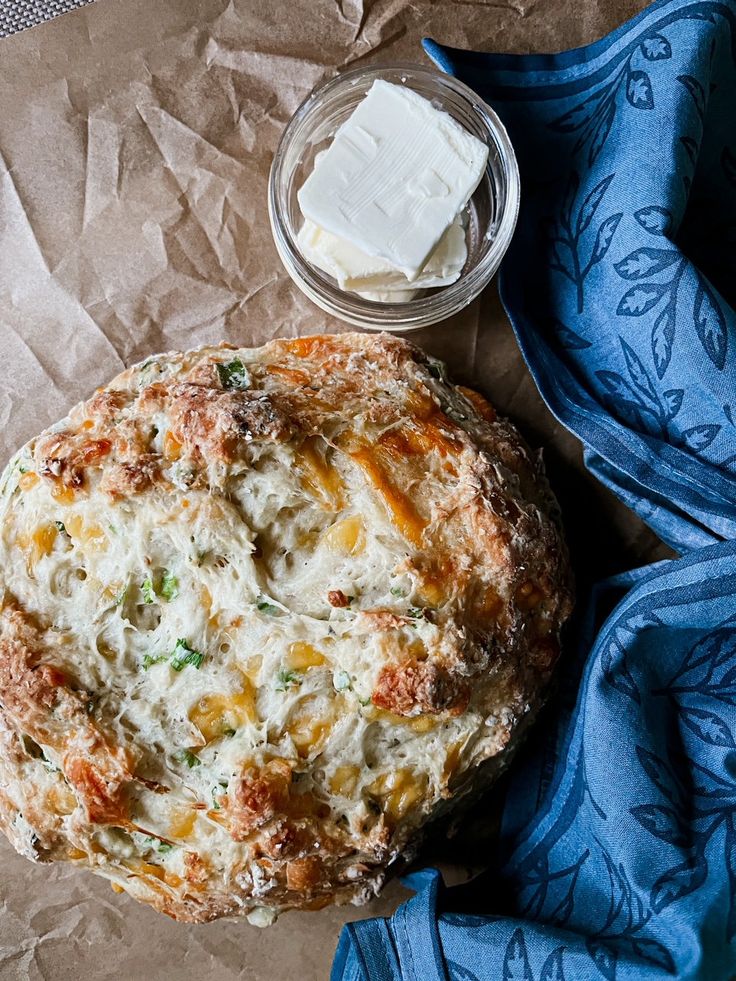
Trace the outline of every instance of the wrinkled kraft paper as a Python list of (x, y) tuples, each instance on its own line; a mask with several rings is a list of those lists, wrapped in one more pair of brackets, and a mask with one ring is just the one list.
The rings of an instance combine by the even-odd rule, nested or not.
[[(16, 446), (65, 414), (70, 406), (127, 365), (158, 351), (221, 341), (253, 346), (277, 337), (343, 328), (307, 301), (288, 279), (272, 244), (266, 205), (267, 172), (281, 130), (309, 90), (337, 70), (367, 62), (425, 60), (418, 43), (424, 34), (454, 45), (504, 51), (554, 50), (591, 41), (637, 11), (644, 0), (412, 0), (102, 0), (0, 43), (0, 451), (3, 465)], [(407, 893), (394, 882), (372, 906), (287, 915), (265, 932), (238, 921), (195, 926), (177, 924), (111, 891), (107, 882), (81, 872), (30, 865), (0, 841), (0, 979), (165, 979), (326, 979), (341, 924), (352, 918), (389, 913)], [(411, 338), (448, 362), (455, 378), (479, 386), (544, 452), (562, 504), (581, 587), (598, 576), (664, 555), (651, 534), (584, 472), (578, 443), (555, 422), (541, 402), (521, 359), (493, 286), (478, 301), (448, 323), (413, 334)], [(474, 837), (488, 830), (494, 798), (479, 807), (454, 844), (429, 853), (458, 878), (466, 856), (483, 854)]]

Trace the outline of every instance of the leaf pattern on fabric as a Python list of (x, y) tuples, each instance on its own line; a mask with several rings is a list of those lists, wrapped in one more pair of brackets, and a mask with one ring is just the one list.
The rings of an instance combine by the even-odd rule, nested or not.
[[(604, 370), (596, 371), (595, 376), (604, 388), (603, 397), (608, 403), (612, 412), (640, 431), (655, 434), (674, 444), (697, 452), (707, 448), (720, 432), (720, 425), (714, 424), (700, 426), (678, 433), (670, 429), (670, 425), (676, 419), (682, 408), (685, 393), (683, 389), (668, 389), (661, 392), (655, 383), (653, 373), (649, 371), (635, 350), (623, 337), (619, 337), (625, 370), (625, 374)], [(655, 356), (656, 377), (660, 376), (658, 362)]]
[[(503, 981), (566, 981), (563, 962), (564, 947), (560, 946), (553, 950), (545, 959), (538, 976), (533, 971), (528, 954), (523, 930), (519, 929), (515, 930), (506, 948), (503, 966)], [(459, 981), (466, 981), (463, 977)]]
[(564, 947), (559, 947), (548, 956), (543, 965), (539, 977), (539, 981), (566, 981), (563, 966), (563, 957)]
[(695, 139), (687, 135), (680, 137), (680, 143), (685, 150), (690, 164), (694, 166), (698, 154), (699, 146)]
[(704, 856), (699, 853), (694, 853), (683, 862), (670, 869), (656, 880), (651, 890), (650, 901), (653, 911), (659, 913), (669, 905), (691, 894), (703, 885), (707, 878), (708, 868)]
[[(736, 433), (727, 437), (733, 448), (725, 454), (722, 421), (697, 410), (680, 378), (680, 363), (692, 350), (693, 340), (714, 369), (725, 372), (730, 362), (730, 325), (724, 303), (709, 281), (678, 247), (677, 236), (682, 217), (674, 195), (651, 203), (637, 201), (629, 212), (605, 203), (622, 200), (621, 179), (599, 154), (612, 132), (637, 133), (626, 113), (630, 112), (659, 118), (657, 92), (661, 86), (688, 110), (682, 113), (683, 132), (674, 135), (679, 153), (679, 176), (685, 196), (691, 193), (713, 86), (706, 71), (701, 75), (681, 65), (686, 49), (672, 43), (675, 20), (662, 17), (623, 49), (621, 57), (608, 73), (596, 74), (596, 84), (576, 98), (566, 98), (563, 112), (550, 112), (548, 126), (564, 140), (571, 161), (559, 211), (547, 221), (549, 269), (562, 279), (557, 292), (576, 298), (572, 312), (560, 306), (556, 319), (567, 327), (555, 338), (562, 350), (581, 354), (574, 361), (596, 377), (601, 404), (629, 429), (660, 439), (693, 457), (707, 458), (736, 473)], [(610, 285), (611, 268), (626, 285), (614, 301), (615, 316), (632, 321), (625, 338), (655, 385), (645, 393), (631, 381), (631, 362), (625, 371), (612, 363), (611, 348), (601, 349), (594, 369), (576, 338), (591, 339), (582, 317), (588, 308), (589, 281)], [(722, 6), (705, 2), (677, 12), (682, 20), (716, 24), (724, 14)], [(724, 181), (732, 187), (736, 181), (736, 152), (724, 143), (719, 150)], [(704, 50), (709, 72), (715, 72), (715, 35)], [(734, 258), (736, 262), (736, 218), (733, 222)], [(641, 340), (646, 332), (648, 351), (643, 350)], [(719, 235), (729, 234), (725, 221)], [(626, 250), (616, 243), (632, 242)], [(671, 378), (666, 388), (657, 384)], [(624, 179), (639, 181), (633, 173)], [(590, 353), (599, 350), (593, 340)]]
[(637, 280), (660, 272), (679, 260), (679, 252), (675, 249), (657, 249), (645, 247), (633, 251), (622, 260), (614, 264), (614, 268), (623, 279)]
[(704, 424), (684, 430), (682, 434), (682, 444), (696, 452), (699, 452), (709, 447), (720, 431), (721, 426), (717, 424)]
[(680, 717), (684, 725), (704, 741), (716, 746), (720, 746), (728, 748), (736, 748), (736, 743), (726, 722), (713, 711), (691, 707), (686, 707), (681, 710)]
[(503, 981), (534, 981), (528, 957), (523, 931), (519, 928), (514, 933), (507, 947), (503, 963)]
[[(685, 257), (676, 249), (641, 246), (614, 263), (613, 267), (621, 278), (634, 283), (620, 297), (616, 312), (621, 317), (642, 317), (657, 310), (650, 337), (651, 356), (657, 379), (663, 380), (672, 360), (677, 324), (681, 318), (680, 301), (686, 275), (694, 276), (696, 284), (692, 315), (696, 335), (711, 362), (721, 371), (725, 367), (728, 343), (728, 335), (724, 313), (711, 288), (698, 273), (692, 273)], [(720, 432), (720, 424), (706, 422), (686, 429), (678, 436), (673, 436), (667, 426), (683, 406), (681, 397), (676, 412), (663, 420), (661, 414), (657, 419), (660, 434), (672, 442), (696, 453), (707, 449)], [(653, 205), (636, 211), (635, 217), (641, 226), (653, 234), (663, 234), (670, 225), (670, 217), (666, 209)], [(652, 432), (651, 424), (640, 413), (632, 415), (631, 406), (623, 406), (625, 417), (636, 425), (641, 415), (644, 430)], [(605, 376), (598, 372), (598, 377), (605, 382)]]
[(667, 38), (658, 34), (642, 39), (640, 47), (645, 58), (650, 61), (655, 61), (669, 59), (672, 55), (672, 51), (670, 43)]
[(736, 279), (736, 124), (731, 97), (736, 88), (736, 9), (722, 0), (661, 0), (605, 48), (511, 72), (503, 59), (484, 92), (483, 57), (448, 54), (462, 76), (497, 108), (517, 148), (525, 187), (517, 233), (501, 270), (501, 293), (534, 378), (555, 415), (584, 442), (586, 465), (684, 557), (614, 584), (580, 631), (580, 658), (565, 676), (555, 729), (534, 734), (527, 762), (511, 781), (507, 806), (508, 860), (501, 870), (506, 910), (487, 927), (482, 954), (466, 966), (481, 977), (539, 979), (561, 943), (560, 966), (571, 977), (625, 981), (653, 976), (687, 977), (698, 935), (709, 939), (701, 952), (704, 976), (725, 976), (726, 943), (736, 941), (736, 381)]
[(634, 212), (634, 217), (641, 227), (653, 235), (664, 235), (668, 234), (672, 226), (672, 216), (668, 209), (655, 205), (651, 205), (639, 209)]
[(450, 981), (479, 981), (478, 976), (468, 968), (452, 960), (447, 960), (447, 967), (450, 978)]
[(639, 109), (654, 109), (654, 100), (651, 82), (650, 78), (647, 72), (640, 70), (628, 72), (626, 84), (626, 97), (629, 104)]
[(551, 129), (561, 133), (579, 133), (571, 152), (575, 155), (587, 146), (586, 162), (588, 166), (593, 166), (604, 147), (615, 121), (619, 105), (623, 101), (636, 110), (653, 110), (655, 105), (654, 91), (650, 74), (640, 65), (671, 59), (672, 47), (666, 36), (656, 33), (643, 38), (638, 47), (634, 47), (618, 72), (593, 93), (586, 96), (582, 101), (553, 119), (548, 125)]
[(672, 808), (664, 805), (648, 804), (632, 808), (630, 812), (643, 828), (659, 839), (681, 847), (686, 847), (689, 842), (687, 831), (681, 828), (677, 812)]
[(610, 247), (617, 228), (623, 216), (621, 212), (610, 214), (597, 226), (594, 242), (586, 262), (582, 256), (582, 239), (590, 227), (615, 175), (610, 174), (597, 183), (578, 203), (579, 177), (573, 170), (565, 193), (561, 215), (549, 223), (549, 231), (552, 259), (551, 268), (560, 273), (572, 282), (576, 289), (578, 314), (582, 312), (584, 304), (584, 284), (592, 269), (604, 259)]
[(556, 318), (552, 318), (550, 322), (553, 331), (562, 347), (571, 350), (583, 350), (592, 346), (592, 342), (586, 339)]
[(696, 293), (693, 311), (693, 316), (698, 336), (708, 356), (717, 369), (722, 370), (725, 366), (728, 336), (726, 329), (725, 317), (711, 290), (702, 278), (698, 277), (699, 286)]
[(702, 123), (705, 113), (707, 99), (704, 87), (700, 81), (690, 74), (677, 76), (677, 81), (683, 85), (691, 96), (701, 123)]
[[(628, 254), (625, 258), (614, 264), (615, 271), (624, 279), (637, 281), (670, 269), (670, 275), (660, 282), (652, 281), (631, 287), (621, 296), (617, 309), (618, 316), (642, 316), (657, 307), (662, 300), (666, 301), (656, 317), (651, 334), (651, 351), (657, 377), (662, 380), (671, 361), (677, 316), (677, 308), (680, 286), (687, 269), (687, 262), (676, 249), (660, 249), (648, 247), (641, 247)], [(636, 214), (641, 225), (651, 232), (656, 228), (664, 228), (669, 221), (663, 209), (652, 206)]]
[(675, 304), (670, 301), (658, 315), (653, 326), (651, 336), (651, 351), (657, 377), (661, 380), (666, 372), (671, 360), (675, 333)]
[[(629, 815), (663, 852), (662, 862), (645, 892), (632, 879), (624, 863), (615, 860), (603, 838), (597, 838), (595, 855), (586, 850), (573, 864), (551, 864), (548, 852), (540, 853), (537, 863), (525, 873), (524, 887), (528, 895), (525, 915), (564, 927), (579, 921), (581, 909), (576, 893), (581, 875), (592, 860), (601, 861), (608, 877), (609, 910), (594, 929), (588, 928), (587, 950), (597, 976), (615, 981), (621, 964), (640, 963), (643, 977), (647, 967), (675, 973), (675, 963), (669, 949), (648, 931), (654, 916), (701, 890), (709, 876), (707, 852), (712, 846), (722, 849), (721, 863), (729, 872), (728, 938), (733, 938), (736, 927), (736, 774), (716, 772), (673, 748), (665, 757), (640, 744), (634, 752), (643, 777), (653, 790), (650, 800), (632, 805)], [(725, 751), (733, 750), (736, 697), (736, 615), (703, 633), (682, 653), (663, 688), (652, 690), (650, 697), (667, 699), (675, 728), (706, 745)], [(625, 663), (630, 639), (636, 631), (667, 628), (654, 609), (639, 608), (613, 627), (600, 656), (604, 679), (640, 712), (651, 712), (650, 704), (641, 699), (634, 671)], [(556, 824), (547, 829), (546, 842), (563, 842), (569, 829), (574, 841), (575, 814), (591, 804), (586, 820), (607, 821), (591, 794), (581, 745), (576, 763), (568, 762), (579, 776), (567, 791), (567, 803), (559, 808)], [(629, 391), (651, 396), (651, 381), (630, 346), (625, 356), (632, 376), (626, 381)], [(524, 978), (525, 950), (516, 934), (509, 959)], [(730, 721), (713, 707), (718, 699), (731, 710)], [(675, 391), (669, 394), (676, 411), (682, 394)]]
[(651, 283), (632, 287), (621, 297), (616, 312), (621, 316), (641, 316), (653, 308), (669, 291), (669, 284)]
[[(644, 772), (663, 799), (632, 807), (630, 813), (641, 827), (657, 840), (679, 851), (681, 857), (654, 880), (650, 892), (651, 909), (656, 913), (694, 893), (704, 885), (710, 872), (706, 852), (721, 835), (725, 866), (728, 872), (730, 901), (727, 931), (729, 941), (736, 937), (736, 911), (733, 906), (736, 893), (736, 869), (732, 868), (735, 844), (733, 818), (736, 813), (736, 781), (727, 770), (718, 773), (688, 757), (673, 755), (679, 762), (678, 768), (639, 745), (637, 755)], [(681, 732), (697, 742), (726, 751), (735, 750), (736, 664), (736, 621), (731, 617), (688, 648), (666, 686), (653, 691), (652, 695), (666, 698), (672, 707)], [(686, 785), (681, 774), (687, 774)]]
[(602, 665), (605, 679), (611, 687), (615, 688), (639, 704), (641, 696), (635, 681), (626, 661), (626, 655), (625, 650), (621, 643), (613, 639), (602, 653)]

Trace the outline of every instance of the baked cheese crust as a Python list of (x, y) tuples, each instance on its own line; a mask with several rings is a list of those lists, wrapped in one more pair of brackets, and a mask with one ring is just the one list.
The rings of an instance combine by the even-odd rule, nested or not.
[(390, 335), (342, 334), (279, 340), (253, 350), (223, 346), (158, 356), (124, 372), (19, 452), (0, 481), (0, 826), (18, 851), (34, 861), (68, 861), (105, 876), (119, 888), (179, 920), (202, 921), (237, 913), (266, 924), (279, 910), (369, 899), (427, 821), (470, 793), (485, 761), (497, 770), (524, 721), (540, 703), (559, 651), (559, 631), (572, 606), (568, 562), (552, 497), (539, 460), (479, 394), (446, 382), (442, 365)]

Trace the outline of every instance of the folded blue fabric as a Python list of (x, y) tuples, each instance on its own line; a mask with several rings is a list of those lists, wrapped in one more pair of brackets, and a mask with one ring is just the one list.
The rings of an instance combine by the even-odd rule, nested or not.
[(736, 537), (736, 375), (733, 371), (736, 319), (725, 301), (736, 303), (736, 6), (733, 2), (672, 0), (658, 4), (595, 45), (556, 56), (509, 57), (454, 51), (426, 41), (431, 57), (480, 93), (500, 114), (516, 147), (522, 178), (522, 207), (519, 226), (501, 275), (501, 292), (524, 355), (545, 400), (558, 419), (583, 440), (588, 467), (625, 500), (665, 541), (682, 550)]
[(581, 607), (562, 677), (554, 724), (536, 732), (515, 769), (504, 811), (500, 857), (485, 875), (488, 902), (476, 915), (449, 911), (465, 907), (464, 890), (444, 890), (436, 871), (426, 870), (408, 878), (417, 894), (391, 918), (352, 923), (341, 934), (332, 979), (444, 981), (694, 978), (725, 980), (736, 972), (736, 529), (736, 68), (736, 4), (731, 0), (661, 0), (604, 40), (558, 56), (495, 56), (424, 45), (437, 63), (469, 84), (500, 113), (516, 148), (523, 180), (519, 228), (501, 270), (500, 291), (525, 359), (549, 408), (584, 444), (586, 465), (683, 557), (604, 582)]

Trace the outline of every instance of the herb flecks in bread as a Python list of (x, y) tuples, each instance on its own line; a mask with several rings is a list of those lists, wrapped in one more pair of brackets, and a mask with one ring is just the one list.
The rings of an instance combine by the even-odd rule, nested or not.
[(115, 886), (181, 920), (203, 920), (242, 912), (266, 922), (273, 911), (368, 899), (428, 820), (473, 790), (482, 763), (497, 769), (544, 694), (559, 649), (557, 637), (571, 605), (567, 558), (549, 489), (537, 458), (479, 394), (448, 383), (441, 366), (407, 343), (386, 335), (343, 334), (277, 341), (258, 349), (211, 348), (159, 356), (120, 375), (51, 430), (26, 445), (6, 469), (0, 488), (2, 607), (0, 614), (0, 825), (18, 850), (36, 861), (71, 861), (110, 878)]

